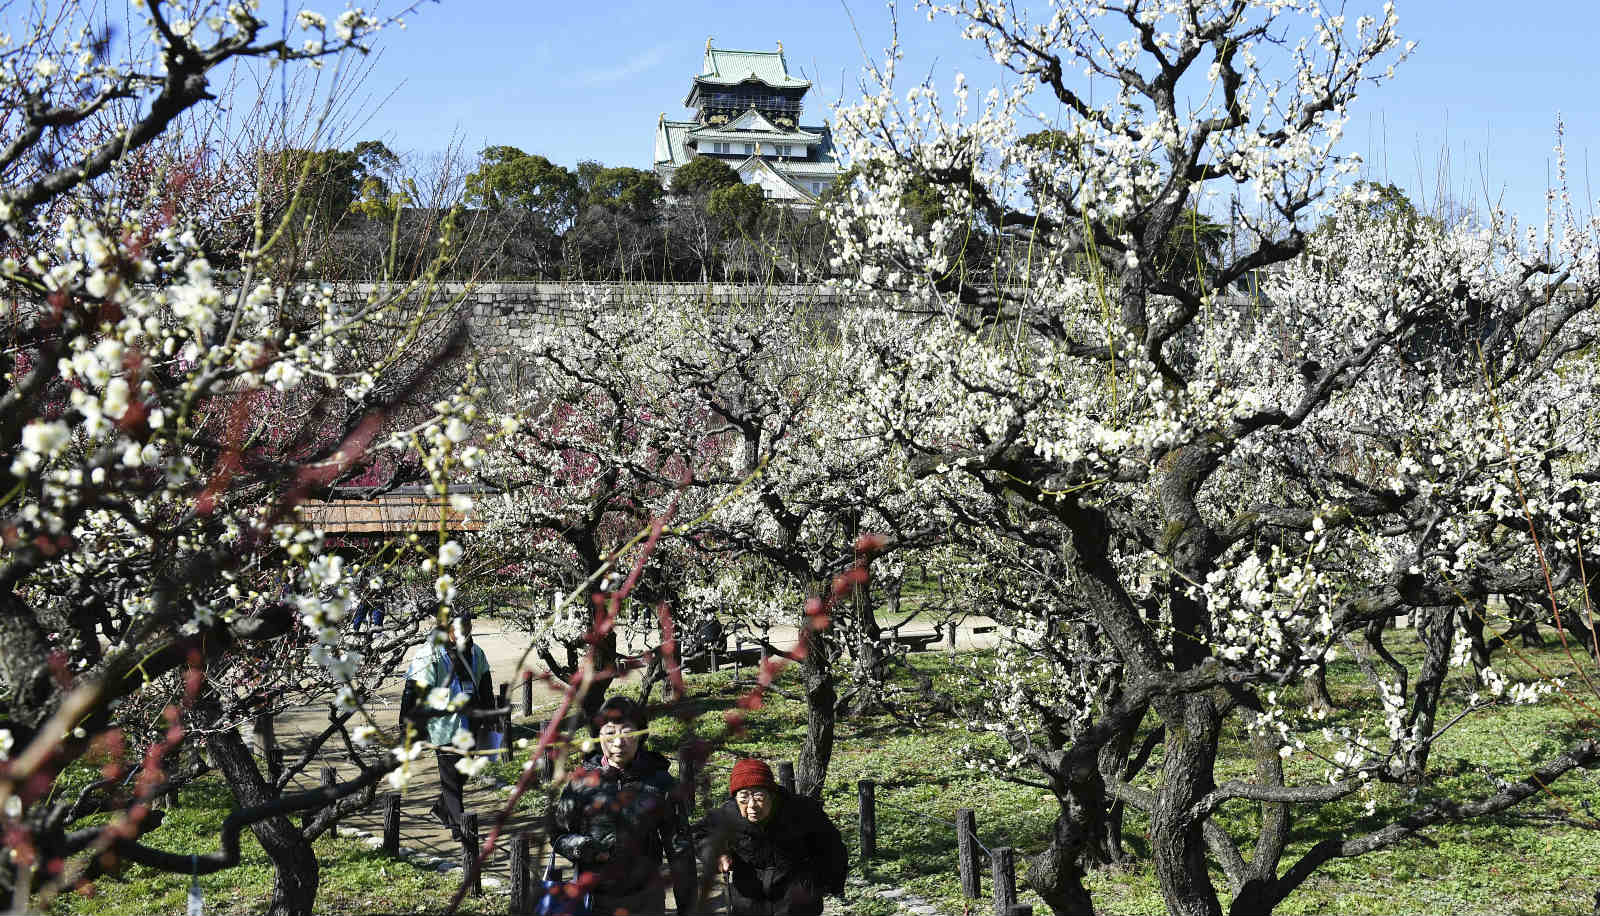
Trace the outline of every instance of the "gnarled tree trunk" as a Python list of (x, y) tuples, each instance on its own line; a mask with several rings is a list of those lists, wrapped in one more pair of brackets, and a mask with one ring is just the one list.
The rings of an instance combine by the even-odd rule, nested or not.
[(807, 734), (796, 764), (796, 788), (799, 794), (820, 797), (831, 758), (836, 729), (837, 678), (833, 672), (829, 648), (823, 636), (802, 625), (801, 644), (806, 650), (800, 665), (807, 707)]
[[(268, 916), (312, 916), (320, 880), (319, 865), (311, 844), (287, 816), (277, 815), (251, 824), (251, 829), (274, 867), (274, 884), (272, 897), (266, 912)], [(236, 729), (224, 728), (212, 733), (207, 740), (214, 764), (221, 770), (239, 804), (246, 807), (267, 804), (276, 800), (279, 794), (265, 781), (247, 747)]]
[(1154, 864), (1168, 912), (1174, 916), (1221, 916), (1220, 902), (1209, 873), (1203, 822), (1188, 815), (1193, 806), (1215, 787), (1213, 772), (1221, 719), (1214, 700), (1209, 695), (1192, 695), (1161, 700), (1154, 705), (1164, 720), (1166, 731), (1161, 782), (1150, 817), (1151, 846)]

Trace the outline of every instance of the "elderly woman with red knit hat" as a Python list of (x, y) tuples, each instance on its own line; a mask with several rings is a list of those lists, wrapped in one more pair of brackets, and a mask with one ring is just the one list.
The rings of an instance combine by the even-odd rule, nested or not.
[(729, 875), (729, 911), (736, 916), (816, 916), (822, 912), (824, 894), (842, 895), (849, 858), (841, 835), (816, 799), (791, 793), (779, 786), (766, 762), (745, 758), (734, 765), (729, 786), (730, 799), (696, 825), (703, 863)]

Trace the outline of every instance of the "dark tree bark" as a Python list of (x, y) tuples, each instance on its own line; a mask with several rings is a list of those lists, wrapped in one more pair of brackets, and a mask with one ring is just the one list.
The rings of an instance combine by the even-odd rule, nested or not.
[[(1103, 786), (1104, 778), (1108, 775), (1122, 782), (1130, 781), (1142, 767), (1153, 746), (1148, 744), (1141, 748), (1141, 757), (1130, 760), (1132, 744), (1140, 724), (1140, 719), (1132, 719), (1118, 731), (1118, 735), (1100, 750), (1098, 762), (1098, 774)], [(1120, 799), (1112, 799), (1105, 811), (1100, 835), (1087, 850), (1089, 856), (1085, 864), (1099, 865), (1122, 863), (1125, 854), (1121, 834), (1127, 805)], [(1106, 802), (1102, 788), (1102, 805)]]
[(47, 700), (54, 688), (47, 662), (49, 651), (46, 635), (32, 609), (16, 597), (12, 590), (8, 589), (0, 597), (0, 643), (8, 648), (0, 654), (0, 681), (7, 689), (7, 693), (0, 697), (0, 716), (30, 726), (30, 730), (39, 727), (53, 710)]
[(1326, 667), (1325, 663), (1318, 663), (1306, 674), (1305, 685), (1311, 709), (1331, 713), (1335, 707), (1327, 686)]
[(1049, 773), (1058, 809), (1049, 844), (1043, 852), (1030, 858), (1027, 882), (1059, 916), (1093, 916), (1092, 898), (1082, 881), (1090, 866), (1106, 863), (1105, 852), (1109, 840), (1108, 797), (1099, 757), (1083, 751), (1069, 750), (1053, 754), (1044, 769)]
[(1418, 635), (1424, 647), (1425, 652), (1415, 688), (1413, 705), (1407, 713), (1406, 724), (1409, 734), (1418, 740), (1407, 754), (1404, 763), (1404, 771), (1409, 781), (1419, 780), (1425, 771), (1444, 680), (1449, 670), (1450, 654), (1456, 616), (1456, 609), (1448, 607), (1428, 607), (1418, 613)]
[(1091, 846), (1078, 816), (1085, 809), (1073, 804), (1072, 810), (1064, 809), (1059, 813), (1053, 828), (1050, 843), (1043, 852), (1028, 858), (1027, 884), (1038, 894), (1057, 916), (1094, 916), (1092, 897), (1083, 883), (1085, 873), (1080, 862)]
[[(887, 658), (881, 643), (882, 630), (875, 612), (870, 583), (858, 588), (852, 596), (859, 632), (854, 661), (853, 693), (847, 694), (845, 718), (859, 718), (872, 714), (879, 706), (879, 686), (886, 675)], [(885, 590), (888, 614), (891, 620), (898, 614), (900, 592), (898, 580)]]
[(1162, 778), (1149, 819), (1154, 866), (1169, 913), (1175, 916), (1221, 916), (1220, 902), (1209, 872), (1203, 821), (1192, 818), (1189, 811), (1215, 787), (1213, 773), (1221, 720), (1215, 701), (1208, 695), (1202, 694), (1156, 701), (1155, 708), (1166, 724)]
[[(267, 916), (309, 916), (313, 913), (320, 880), (319, 865), (312, 846), (300, 829), (285, 816), (277, 815), (251, 824), (251, 828), (274, 867), (274, 883), (272, 897), (266, 910)], [(247, 808), (277, 801), (278, 794), (264, 779), (246, 745), (235, 729), (223, 728), (208, 736), (208, 744), (214, 763), (222, 772), (239, 803)]]
[(837, 686), (827, 639), (803, 623), (801, 643), (807, 652), (801, 662), (801, 672), (807, 707), (807, 734), (796, 763), (796, 789), (799, 794), (814, 797), (820, 797), (830, 762), (836, 731)]
[[(1273, 897), (1281, 858), (1288, 843), (1293, 822), (1293, 810), (1290, 804), (1279, 801), (1262, 800), (1260, 804), (1261, 824), (1254, 853), (1241, 880), (1235, 880), (1237, 886), (1228, 916), (1253, 916), (1270, 913), (1277, 902)], [(1265, 733), (1253, 732), (1251, 744), (1256, 761), (1256, 785), (1280, 788), (1284, 786), (1282, 759), (1275, 744)], [(1253, 715), (1247, 713), (1246, 722), (1253, 722)]]

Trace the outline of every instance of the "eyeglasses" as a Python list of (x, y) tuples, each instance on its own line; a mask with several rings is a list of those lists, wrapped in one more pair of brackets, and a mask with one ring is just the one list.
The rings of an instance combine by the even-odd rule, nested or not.
[(758, 800), (765, 801), (770, 798), (770, 793), (764, 789), (743, 789), (734, 794), (737, 802), (743, 804), (752, 802)]

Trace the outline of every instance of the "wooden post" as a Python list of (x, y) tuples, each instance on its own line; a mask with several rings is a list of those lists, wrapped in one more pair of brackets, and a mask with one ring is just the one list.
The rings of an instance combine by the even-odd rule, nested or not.
[[(554, 748), (546, 747), (535, 761), (535, 774), (537, 783), (547, 782), (554, 776), (554, 761), (553, 756)], [(537, 734), (542, 735), (548, 725), (548, 720), (538, 723)]]
[(386, 798), (384, 819), (383, 850), (388, 855), (397, 856), (399, 849), (399, 835), (401, 800), (401, 793), (389, 793)]
[(795, 784), (795, 776), (794, 763), (790, 761), (781, 761), (778, 765), (778, 771), (777, 776), (779, 784), (787, 791), (792, 794), (796, 791)]
[(462, 826), (463, 866), (472, 896), (482, 896), (481, 875), (481, 865), (478, 860), (479, 846), (478, 836), (479, 818), (477, 814), (465, 815)]
[(735, 640), (734, 667), (732, 678), (732, 684), (737, 687), (741, 682), (742, 650), (744, 646), (744, 640), (742, 638)]
[(868, 861), (875, 857), (876, 849), (875, 798), (875, 784), (873, 780), (859, 780), (858, 785), (860, 855), (863, 861)]
[(956, 820), (958, 848), (958, 864), (961, 884), (964, 896), (969, 899), (978, 899), (982, 897), (981, 876), (979, 866), (979, 846), (976, 840), (975, 813), (973, 809), (958, 809)]
[(991, 853), (994, 908), (995, 916), (1010, 916), (1009, 908), (1016, 905), (1015, 864), (1013, 847), (1004, 846), (995, 848)]
[(509, 682), (504, 682), (499, 686), (498, 699), (498, 707), (508, 711), (500, 718), (499, 727), (503, 734), (502, 746), (498, 755), (501, 760), (509, 760), (511, 756), (511, 731), (512, 715), (510, 711), (509, 688)]
[(948, 625), (946, 636), (949, 650), (953, 651), (956, 649), (958, 630), (957, 624), (952, 620)]
[(695, 789), (700, 800), (700, 810), (710, 812), (717, 804), (709, 770), (706, 766), (702, 766), (697, 769), (696, 774), (698, 784)]
[(525, 716), (532, 716), (532, 671), (522, 671), (522, 678), (521, 690), (522, 698), (522, 714)]
[(256, 753), (260, 755), (267, 764), (269, 781), (276, 782), (282, 774), (282, 753), (277, 744), (275, 734), (275, 719), (272, 714), (264, 713), (255, 718), (252, 725), (252, 741), (255, 745)]
[(551, 751), (547, 749), (540, 759), (537, 765), (539, 776), (542, 781), (548, 781), (553, 778), (555, 770), (555, 765), (554, 758)]
[[(326, 788), (334, 786), (337, 781), (337, 772), (336, 767), (326, 766), (321, 769), (321, 785)], [(328, 835), (331, 837), (338, 837), (337, 821), (329, 826)]]
[(684, 803), (688, 813), (692, 816), (696, 809), (696, 792), (698, 772), (693, 756), (688, 748), (680, 748), (678, 754), (678, 774), (679, 790), (683, 795)]
[(530, 838), (528, 832), (522, 831), (517, 833), (512, 839), (510, 847), (510, 892), (511, 896), (509, 912), (513, 914), (526, 914), (531, 912), (535, 903), (530, 897)]

